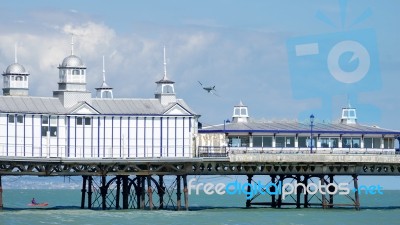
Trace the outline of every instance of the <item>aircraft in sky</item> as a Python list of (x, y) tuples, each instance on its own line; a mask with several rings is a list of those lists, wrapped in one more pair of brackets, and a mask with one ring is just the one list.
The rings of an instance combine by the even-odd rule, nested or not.
[(198, 82), (204, 90), (208, 92), (209, 93), (211, 93), (217, 96), (218, 96), (216, 93), (215, 85), (213, 86), (203, 86), (203, 85), (199, 80)]

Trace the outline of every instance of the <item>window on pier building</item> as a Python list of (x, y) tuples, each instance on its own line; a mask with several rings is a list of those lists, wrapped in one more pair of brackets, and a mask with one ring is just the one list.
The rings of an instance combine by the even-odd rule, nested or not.
[(392, 138), (384, 138), (384, 148), (387, 149), (394, 149), (394, 139)]
[[(307, 148), (311, 147), (311, 141), (310, 137), (298, 137), (298, 147), (301, 148)], [(315, 136), (313, 136), (313, 142), (312, 140), (313, 146), (314, 147), (316, 147), (317, 139), (317, 137)]]
[(23, 115), (17, 115), (17, 123), (23, 123), (24, 119)]
[(361, 146), (361, 138), (355, 138), (346, 137), (342, 138), (342, 147), (345, 148), (360, 148)]
[(91, 118), (89, 117), (77, 117), (76, 120), (77, 125), (84, 125), (82, 124), (87, 125), (91, 125)]
[(22, 123), (24, 122), (24, 118), (23, 115), (8, 115), (8, 122), (11, 123), (15, 123), (15, 119), (17, 122), (18, 123)]
[(13, 115), (8, 115), (8, 123), (15, 123), (15, 116)]
[(295, 145), (294, 140), (295, 142), (295, 137), (276, 137), (276, 147), (294, 147)]
[(364, 148), (373, 148), (377, 149), (381, 148), (381, 138), (364, 138)]
[(273, 137), (271, 136), (253, 136), (253, 147), (272, 147), (272, 143)]
[(228, 137), (229, 140), (228, 145), (229, 143), (229, 147), (248, 147), (249, 145), (249, 137), (247, 136), (232, 136)]
[(42, 137), (46, 137), (48, 132), (50, 137), (56, 137), (57, 135), (57, 121), (56, 117), (50, 117), (46, 115), (47, 116), (42, 116), (42, 122), (41, 135)]
[(322, 137), (321, 139), (320, 137), (321, 148), (338, 148), (339, 138), (332, 138), (326, 137)]

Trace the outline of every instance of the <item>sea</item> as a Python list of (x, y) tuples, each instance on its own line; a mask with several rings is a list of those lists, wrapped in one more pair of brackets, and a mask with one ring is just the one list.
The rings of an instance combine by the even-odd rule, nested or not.
[[(196, 225), (231, 224), (244, 225), (248, 224), (301, 225), (328, 225), (332, 224), (353, 225), (400, 224), (400, 190), (387, 190), (381, 195), (360, 194), (361, 209), (358, 211), (353, 208), (336, 208), (324, 209), (317, 207), (296, 209), (288, 206), (278, 209), (267, 207), (257, 207), (245, 208), (245, 195), (207, 195), (203, 193), (189, 195), (189, 203), (190, 207), (188, 211), (184, 210), (178, 211), (172, 209), (164, 210), (135, 209), (119, 210), (80, 209), (81, 188), (66, 189), (62, 188), (52, 189), (30, 189), (4, 188), (3, 193), (3, 202), (4, 208), (0, 212), (0, 225), (43, 225), (47, 224), (78, 225), (129, 225), (133, 224), (144, 225), (183, 225), (192, 224)], [(49, 202), (48, 207), (33, 207), (27, 206), (33, 197), (39, 202)]]

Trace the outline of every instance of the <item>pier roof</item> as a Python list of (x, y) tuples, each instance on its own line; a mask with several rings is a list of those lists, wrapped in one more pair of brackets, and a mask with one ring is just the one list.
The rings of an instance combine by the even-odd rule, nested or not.
[[(130, 115), (134, 114), (139, 115), (162, 115), (174, 106), (179, 105), (187, 114), (195, 115), (195, 113), (182, 99), (178, 99), (176, 103), (172, 103), (168, 105), (163, 106), (158, 99), (135, 99), (123, 98), (119, 99), (113, 98), (115, 99), (92, 99), (91, 104), (87, 103), (100, 114), (107, 114)], [(17, 113), (30, 114), (54, 114), (59, 115), (70, 114), (72, 108), (65, 108), (58, 98), (50, 97), (15, 96), (0, 96), (0, 112), (5, 113), (12, 113), (19, 114)]]
[[(258, 122), (236, 123), (229, 123), (205, 127), (199, 130), (199, 133), (310, 133), (311, 128), (309, 123), (276, 121), (270, 121), (268, 122)], [(330, 123), (313, 123), (313, 132), (317, 133), (342, 134), (372, 134), (393, 135), (398, 136), (400, 135), (400, 131), (382, 128), (375, 126), (371, 126), (359, 124), (352, 124)]]

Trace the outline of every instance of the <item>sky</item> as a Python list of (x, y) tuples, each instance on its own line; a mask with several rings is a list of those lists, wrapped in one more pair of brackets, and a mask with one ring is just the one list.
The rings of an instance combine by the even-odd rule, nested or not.
[[(400, 122), (397, 118), (397, 113), (400, 109), (398, 87), (399, 44), (400, 34), (398, 27), (400, 2), (392, 0), (385, 1), (367, 0), (295, 0), (261, 0), (245, 1), (211, 0), (195, 1), (173, 0), (126, 1), (86, 0), (53, 1), (49, 0), (17, 0), (2, 2), (0, 30), (0, 67), (4, 70), (14, 62), (14, 45), (18, 45), (18, 60), (30, 73), (30, 96), (52, 96), (52, 91), (57, 89), (58, 73), (57, 67), (71, 52), (71, 35), (74, 35), (74, 53), (81, 57), (87, 67), (87, 87), (95, 97), (94, 88), (100, 86), (102, 81), (102, 58), (104, 54), (107, 84), (114, 88), (114, 98), (153, 98), (157, 80), (163, 77), (163, 45), (166, 49), (168, 79), (176, 81), (175, 88), (178, 98), (182, 98), (200, 117), (200, 121), (205, 125), (220, 124), (231, 118), (234, 106), (241, 102), (248, 106), (250, 117), (256, 120), (296, 120), (306, 122), (313, 113), (317, 122), (334, 122), (340, 118), (342, 108), (350, 104), (357, 109), (359, 123), (400, 130)], [(208, 93), (199, 85), (199, 81), (206, 86), (216, 86), (216, 95)]]

